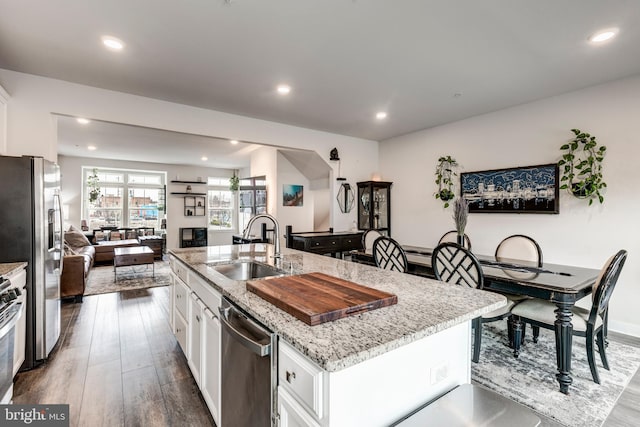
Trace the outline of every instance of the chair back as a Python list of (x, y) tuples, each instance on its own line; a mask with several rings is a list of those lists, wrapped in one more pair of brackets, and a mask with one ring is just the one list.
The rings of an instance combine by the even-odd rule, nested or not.
[(437, 279), (445, 282), (469, 286), (467, 287), (482, 289), (484, 279), (481, 267), (477, 258), (469, 251), (456, 243), (446, 242), (439, 245), (435, 248), (431, 258), (434, 274)]
[(517, 234), (504, 238), (498, 245), (495, 252), (495, 257), (498, 261), (506, 259), (511, 259), (535, 262), (539, 268), (543, 264), (542, 251), (537, 242), (532, 238), (525, 235)]
[(380, 236), (373, 242), (373, 256), (376, 266), (386, 270), (397, 271), (405, 273), (407, 272), (408, 264), (404, 249), (392, 238), (385, 236)]
[(365, 253), (372, 253), (374, 241), (379, 237), (383, 236), (379, 231), (372, 229), (368, 229), (370, 230), (365, 231), (362, 237), (362, 243), (363, 249)]
[[(438, 245), (447, 242), (458, 243), (458, 235), (457, 231), (453, 230), (444, 234), (439, 240)], [(465, 232), (463, 240), (463, 247), (471, 251), (471, 243), (469, 237)]]
[(606, 262), (594, 286), (592, 293), (593, 303), (588, 322), (594, 325), (598, 315), (604, 319), (607, 311), (609, 301), (618, 279), (623, 266), (626, 260), (627, 254), (627, 250), (620, 250)]

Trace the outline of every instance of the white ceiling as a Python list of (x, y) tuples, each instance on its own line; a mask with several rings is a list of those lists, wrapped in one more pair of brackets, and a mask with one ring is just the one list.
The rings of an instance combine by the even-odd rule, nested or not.
[[(346, 135), (379, 140), (640, 73), (640, 5), (637, 0), (400, 0), (186, 0), (76, 0), (54, 1), (30, 0), (0, 0), (0, 67), (120, 91)], [(618, 38), (595, 48), (586, 41), (594, 31), (613, 26), (621, 28)], [(125, 50), (116, 54), (101, 47), (100, 37), (106, 33), (121, 38), (126, 44)], [(294, 88), (288, 97), (278, 96), (273, 89), (284, 81)], [(388, 119), (378, 123), (373, 117), (378, 110), (388, 110)]]
[[(89, 124), (80, 124), (73, 117), (58, 116), (58, 154), (71, 156), (145, 162), (233, 169), (241, 169), (249, 166), (251, 153), (262, 145), (240, 142), (233, 146), (229, 140), (128, 125), (91, 120)], [(94, 151), (88, 150), (89, 145), (95, 147)], [(207, 157), (206, 161), (201, 157)]]

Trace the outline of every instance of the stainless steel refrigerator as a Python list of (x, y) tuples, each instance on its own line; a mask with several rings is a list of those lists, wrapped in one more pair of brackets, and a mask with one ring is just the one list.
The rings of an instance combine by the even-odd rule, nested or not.
[(60, 173), (58, 165), (39, 157), (24, 156), (20, 157), (0, 156), (0, 262), (27, 262), (27, 324), (25, 361), (21, 369), (30, 369), (38, 365), (47, 358), (57, 342), (60, 335), (60, 276), (62, 272), (63, 231), (60, 195)]

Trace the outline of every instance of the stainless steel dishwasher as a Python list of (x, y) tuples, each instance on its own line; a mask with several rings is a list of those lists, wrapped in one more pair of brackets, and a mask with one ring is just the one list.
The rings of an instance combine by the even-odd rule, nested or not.
[(275, 334), (244, 313), (224, 297), (220, 308), (221, 332), (221, 427), (244, 427), (271, 426), (275, 408), (275, 384), (277, 364), (274, 348), (276, 338)]

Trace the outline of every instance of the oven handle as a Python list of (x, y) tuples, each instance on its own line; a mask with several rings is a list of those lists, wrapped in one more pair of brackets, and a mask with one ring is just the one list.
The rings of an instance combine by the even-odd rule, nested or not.
[(6, 310), (11, 312), (0, 325), (0, 339), (2, 338), (15, 326), (19, 319), (23, 309), (23, 303), (15, 303), (15, 305)]

